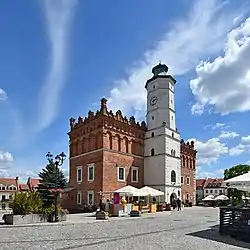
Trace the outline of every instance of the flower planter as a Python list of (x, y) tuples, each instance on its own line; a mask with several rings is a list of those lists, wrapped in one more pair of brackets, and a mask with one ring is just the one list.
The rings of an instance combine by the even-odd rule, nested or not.
[(133, 205), (132, 208), (133, 211), (139, 211), (139, 206), (137, 205)]
[(130, 217), (140, 217), (141, 216), (141, 212), (137, 210), (136, 212), (136, 210), (132, 210), (130, 213)]
[(155, 211), (159, 212), (162, 212), (163, 210), (164, 209), (162, 204), (158, 204), (157, 206), (157, 210)]
[(171, 211), (171, 204), (166, 204), (165, 211)]
[(96, 220), (107, 220), (109, 217), (108, 213), (103, 211), (99, 211), (97, 212), (96, 213)]
[(157, 210), (157, 204), (150, 204), (149, 207), (149, 212), (151, 213), (155, 213)]
[[(6, 214), (3, 216), (4, 222), (4, 224), (11, 225), (17, 225), (34, 224), (39, 223), (54, 222), (54, 214), (47, 215), (39, 214), (18, 215), (10, 214)], [(66, 221), (66, 217), (67, 213), (65, 212), (59, 212), (59, 221)]]

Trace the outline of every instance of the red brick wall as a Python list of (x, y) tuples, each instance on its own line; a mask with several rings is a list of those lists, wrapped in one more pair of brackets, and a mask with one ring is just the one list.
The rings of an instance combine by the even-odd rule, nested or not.
[[(103, 191), (114, 191), (127, 185), (131, 185), (139, 188), (143, 186), (144, 177), (143, 168), (143, 157), (136, 157), (132, 155), (127, 155), (116, 152), (104, 151), (103, 168)], [(131, 166), (138, 167), (138, 182), (131, 182)], [(125, 181), (118, 181), (118, 166), (126, 168), (125, 169)]]
[[(82, 204), (87, 204), (87, 191), (92, 190), (94, 191), (94, 200), (95, 204), (98, 204), (100, 198), (98, 194), (102, 189), (103, 175), (103, 152), (99, 150), (74, 158), (70, 160), (70, 169), (69, 186), (76, 187), (76, 192), (78, 191), (82, 191)], [(90, 182), (88, 180), (88, 169), (87, 164), (91, 164), (89, 163), (95, 163), (94, 172), (94, 181)], [(82, 166), (82, 182), (78, 184), (77, 181), (77, 168), (78, 166)]]
[[(189, 195), (189, 200), (194, 206), (196, 203), (196, 151), (194, 148), (194, 144), (184, 143), (186, 142), (182, 141), (181, 146), (181, 175), (183, 179), (182, 188), (182, 195), (181, 199), (185, 202), (187, 199), (187, 195)], [(189, 179), (189, 186), (187, 183), (187, 176)]]

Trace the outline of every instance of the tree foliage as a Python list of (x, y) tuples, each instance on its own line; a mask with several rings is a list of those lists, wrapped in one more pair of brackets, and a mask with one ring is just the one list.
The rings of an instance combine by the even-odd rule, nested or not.
[(37, 214), (46, 214), (51, 213), (52, 210), (53, 212), (53, 205), (48, 208), (44, 209), (43, 202), (38, 192), (34, 192), (30, 191), (29, 192), (25, 192), (17, 193), (13, 196), (10, 202), (10, 208), (12, 208), (13, 212), (13, 214), (18, 215)]
[(51, 162), (38, 174), (41, 179), (38, 189), (39, 192), (45, 204), (49, 205), (53, 204), (54, 200), (54, 195), (49, 191), (52, 189), (64, 189), (67, 185), (67, 181), (62, 170), (60, 170), (58, 166), (52, 162)]
[[(229, 169), (226, 169), (224, 172), (224, 180), (227, 180), (238, 176), (246, 173), (250, 171), (250, 165), (243, 164), (239, 164), (239, 165), (234, 166)], [(242, 199), (242, 195), (245, 193), (236, 189), (228, 189), (228, 196), (232, 198), (235, 204), (239, 204), (240, 203)]]

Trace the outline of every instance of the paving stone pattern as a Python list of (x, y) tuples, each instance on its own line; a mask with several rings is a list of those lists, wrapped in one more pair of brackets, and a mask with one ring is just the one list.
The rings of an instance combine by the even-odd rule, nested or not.
[(16, 227), (10, 227), (0, 226), (0, 249), (15, 249), (19, 250), (26, 249), (45, 249), (50, 250), (85, 249), (120, 250), (118, 249), (155, 250), (165, 249), (172, 250), (205, 250), (203, 249), (223, 250), (250, 249), (250, 244), (240, 242), (229, 237), (221, 236), (218, 233), (218, 209), (212, 208), (202, 208), (192, 207), (179, 212), (175, 211), (170, 214), (166, 213), (158, 213), (154, 215), (148, 215), (141, 218), (135, 218), (131, 219), (123, 218), (112, 218), (107, 221), (96, 222), (95, 218), (84, 215), (70, 215), (68, 222), (61, 224), (54, 224), (38, 226)]

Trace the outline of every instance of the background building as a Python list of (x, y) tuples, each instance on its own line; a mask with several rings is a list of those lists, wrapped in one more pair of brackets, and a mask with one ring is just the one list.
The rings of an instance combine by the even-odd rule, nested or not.
[(209, 195), (213, 195), (215, 197), (222, 194), (227, 195), (227, 189), (224, 187), (222, 187), (222, 182), (225, 180), (221, 178), (206, 178), (204, 179), (197, 179), (196, 182), (196, 196), (197, 202), (201, 202), (202, 199)]
[(19, 188), (18, 177), (14, 178), (0, 178), (0, 210), (3, 211), (9, 210), (9, 203), (11, 196), (17, 192)]
[(174, 198), (180, 197), (183, 201), (187, 200), (194, 203), (196, 198), (195, 189), (196, 152), (194, 148), (194, 142), (188, 143), (180, 140), (180, 135), (176, 127), (175, 117), (174, 90), (175, 79), (171, 76), (167, 74), (168, 66), (160, 64), (153, 68), (153, 77), (146, 82), (146, 88), (148, 93), (147, 104), (147, 127), (145, 122), (138, 123), (133, 116), (129, 118), (123, 115), (121, 111), (114, 112), (107, 109), (107, 101), (104, 97), (101, 101), (100, 109), (95, 112), (89, 111), (88, 116), (84, 118), (80, 117), (77, 120), (73, 118), (70, 119), (69, 145), (70, 152), (69, 161), (69, 190), (67, 197), (64, 201), (68, 209), (75, 209), (85, 204), (98, 204), (101, 197), (105, 198), (105, 192), (112, 192), (127, 185), (131, 185), (139, 188), (145, 185), (162, 190), (165, 194), (165, 201), (171, 202), (171, 197)]

